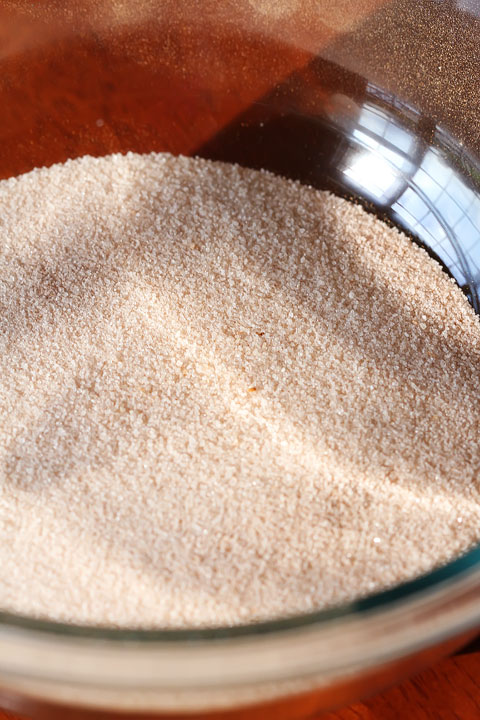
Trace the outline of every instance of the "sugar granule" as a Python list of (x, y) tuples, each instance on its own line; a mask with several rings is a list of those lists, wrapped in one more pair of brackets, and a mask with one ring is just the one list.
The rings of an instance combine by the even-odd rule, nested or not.
[(131, 155), (96, 158), (87, 157), (0, 182), (1, 228), (0, 261), (0, 606), (8, 610), (67, 621), (122, 626), (196, 626), (234, 624), (317, 609), (350, 600), (419, 575), (465, 551), (480, 538), (480, 323), (464, 296), (435, 261), (403, 235), (348, 201), (269, 174), (230, 165), (161, 154)]

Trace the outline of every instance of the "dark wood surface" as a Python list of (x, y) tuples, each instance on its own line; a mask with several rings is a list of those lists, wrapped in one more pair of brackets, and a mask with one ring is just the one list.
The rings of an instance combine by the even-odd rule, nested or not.
[(473, 654), (456, 656), (445, 660), (426, 671), (413, 677), (407, 681), (367, 700), (350, 706), (338, 712), (324, 715), (322, 720), (477, 720), (480, 716), (480, 652)]

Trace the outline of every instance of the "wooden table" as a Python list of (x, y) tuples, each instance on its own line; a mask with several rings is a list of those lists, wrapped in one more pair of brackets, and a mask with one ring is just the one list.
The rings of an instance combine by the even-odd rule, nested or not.
[(323, 715), (322, 720), (477, 720), (480, 716), (480, 652), (453, 657), (441, 662), (432, 668), (387, 691), (361, 703), (357, 703), (337, 712)]

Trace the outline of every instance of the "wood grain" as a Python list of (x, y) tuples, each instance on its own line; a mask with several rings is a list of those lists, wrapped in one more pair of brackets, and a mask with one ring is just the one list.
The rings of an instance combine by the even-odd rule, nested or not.
[(339, 712), (323, 715), (322, 720), (404, 720), (468, 720), (477, 720), (480, 716), (480, 653), (462, 655), (447, 659), (430, 669), (393, 688), (366, 701), (352, 705)]

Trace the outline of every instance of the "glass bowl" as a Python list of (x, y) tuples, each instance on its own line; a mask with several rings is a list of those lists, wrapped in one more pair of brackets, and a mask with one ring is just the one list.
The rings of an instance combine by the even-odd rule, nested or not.
[[(252, 167), (262, 167), (357, 200), (369, 210), (402, 228), (441, 262), (479, 312), (480, 260), (480, 83), (479, 72), (480, 0), (277, 0), (142, 0), (82, 0), (66, 5), (55, 0), (6, 0), (0, 9), (0, 178), (86, 154), (156, 150), (234, 161)], [(190, 631), (135, 631), (71, 626), (0, 613), (0, 696), (3, 704), (44, 718), (119, 713), (137, 716), (207, 715), (255, 718), (294, 718), (343, 704), (382, 687), (460, 645), (480, 628), (480, 547), (414, 581), (337, 609), (248, 626)]]

